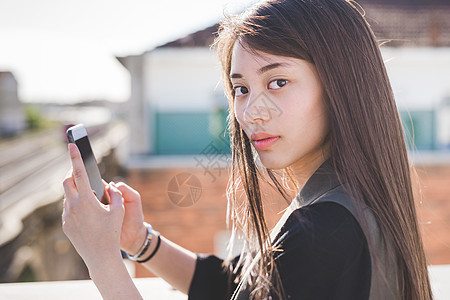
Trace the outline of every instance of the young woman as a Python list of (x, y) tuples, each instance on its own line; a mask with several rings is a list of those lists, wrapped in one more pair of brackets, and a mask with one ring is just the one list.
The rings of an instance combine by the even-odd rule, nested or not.
[[(244, 246), (240, 255), (223, 261), (214, 256), (200, 256), (178, 246), (161, 236), (144, 223), (139, 194), (127, 185), (110, 183), (108, 188), (111, 198), (110, 206), (102, 206), (91, 192), (78, 150), (73, 144), (69, 146), (74, 171), (64, 182), (66, 196), (63, 217), (63, 228), (88, 266), (91, 276), (105, 299), (140, 299), (139, 295), (121, 261), (119, 247), (193, 299), (432, 299), (425, 258), (415, 210), (408, 159), (400, 121), (377, 42), (359, 7), (349, 0), (275, 0), (262, 2), (240, 15), (223, 21), (215, 44), (223, 67), (223, 80), (230, 106), (229, 125), (232, 147), (232, 173), (228, 190), (229, 214), (234, 232), (243, 234)], [(270, 231), (266, 223), (259, 184), (268, 177), (290, 205), (276, 226)], [(289, 199), (275, 172), (280, 171), (300, 190), (294, 199)]]

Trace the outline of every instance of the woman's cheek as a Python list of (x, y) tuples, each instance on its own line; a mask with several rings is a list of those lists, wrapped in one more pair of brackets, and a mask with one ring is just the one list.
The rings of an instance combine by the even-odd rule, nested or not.
[(242, 109), (240, 104), (235, 100), (234, 105), (234, 113), (235, 117), (240, 125), (243, 127), (243, 109)]
[(235, 104), (235, 108), (234, 111), (235, 117), (239, 124), (241, 129), (242, 129), (247, 136), (248, 137), (250, 137), (250, 135), (247, 129), (248, 129), (248, 122), (247, 124), (244, 120), (244, 108), (240, 107), (240, 106)]

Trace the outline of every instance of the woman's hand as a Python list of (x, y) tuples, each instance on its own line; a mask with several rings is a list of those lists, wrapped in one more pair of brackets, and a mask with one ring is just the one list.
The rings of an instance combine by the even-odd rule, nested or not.
[(89, 269), (106, 264), (110, 261), (115, 259), (120, 258), (120, 237), (124, 213), (123, 201), (121, 192), (115, 186), (109, 186), (106, 190), (109, 194), (111, 203), (109, 205), (105, 205), (99, 202), (91, 189), (86, 171), (79, 151), (75, 144), (69, 144), (69, 152), (72, 164), (72, 174), (65, 178), (63, 184), (65, 193), (64, 208), (62, 218), (63, 226), (63, 230), (87, 265)]
[(140, 194), (138, 192), (122, 182), (116, 183), (110, 182), (110, 186), (118, 189), (122, 194), (124, 200), (125, 212), (122, 228), (120, 243), (122, 249), (132, 255), (136, 255), (145, 241), (147, 228), (144, 225), (144, 219)]

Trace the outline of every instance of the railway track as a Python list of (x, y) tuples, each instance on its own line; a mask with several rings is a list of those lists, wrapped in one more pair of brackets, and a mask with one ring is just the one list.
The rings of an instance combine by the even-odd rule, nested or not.
[[(70, 163), (64, 138), (64, 132), (61, 128), (35, 134), (10, 141), (0, 143), (0, 246), (15, 237), (22, 229), (22, 219), (40, 207), (53, 202), (61, 200), (63, 196), (62, 181), (70, 167)], [(97, 130), (96, 134), (91, 136), (92, 149), (99, 161), (113, 149), (126, 137), (127, 129), (123, 123), (116, 123)]]

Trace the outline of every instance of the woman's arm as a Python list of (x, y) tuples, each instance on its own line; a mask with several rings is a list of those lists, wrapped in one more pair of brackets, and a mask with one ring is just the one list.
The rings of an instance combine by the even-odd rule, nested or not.
[(99, 202), (92, 191), (89, 182), (81, 157), (80, 153), (74, 144), (69, 144), (69, 151), (73, 169), (72, 174), (65, 179), (63, 183), (65, 194), (62, 222), (63, 231), (68, 237), (86, 264), (90, 275), (104, 299), (143, 299), (134, 285), (123, 263), (120, 252), (120, 235), (124, 213), (124, 209), (121, 192), (114, 187), (106, 189), (110, 196), (110, 205), (105, 205)]
[[(161, 243), (159, 248), (155, 255), (147, 262), (143, 265), (156, 275), (162, 278), (175, 288), (186, 294), (188, 294), (193, 275), (195, 270), (197, 257), (196, 254), (180, 246), (161, 236)], [(148, 253), (153, 253), (153, 251), (156, 246), (156, 239), (151, 243)]]
[(120, 252), (118, 256), (107, 259), (107, 263), (100, 263), (95, 265), (91, 264), (87, 264), (91, 278), (97, 287), (101, 294), (103, 299), (142, 299), (142, 298), (134, 284), (124, 264)]
[[(161, 243), (159, 248), (156, 253), (148, 262), (143, 265), (156, 275), (162, 278), (175, 288), (186, 294), (188, 294), (193, 275), (195, 270), (197, 257), (196, 254), (180, 246), (161, 236)], [(146, 229), (142, 212), (141, 198), (139, 193), (124, 183), (110, 183), (110, 185), (117, 188), (123, 195), (125, 207), (125, 215), (122, 229), (121, 248), (125, 251), (132, 255), (136, 254), (144, 243), (146, 236)], [(147, 251), (142, 258), (143, 260), (152, 253), (156, 247), (157, 243), (156, 235), (154, 236)]]

